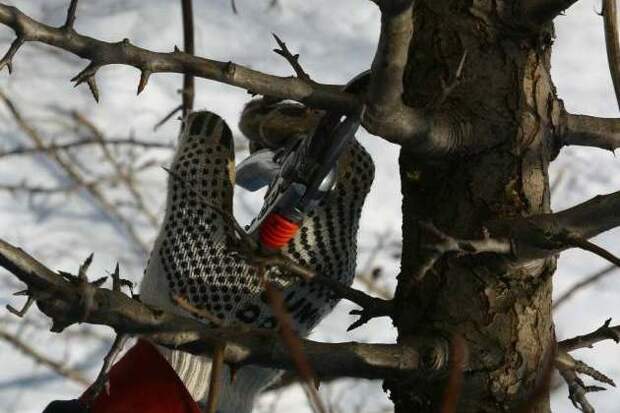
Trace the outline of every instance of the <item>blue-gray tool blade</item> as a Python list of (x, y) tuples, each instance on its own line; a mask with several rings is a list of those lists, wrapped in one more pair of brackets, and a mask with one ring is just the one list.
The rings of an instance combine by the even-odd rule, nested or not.
[(254, 153), (236, 166), (236, 184), (249, 191), (256, 191), (270, 184), (280, 173), (281, 165), (273, 160), (275, 154), (270, 150), (264, 149)]

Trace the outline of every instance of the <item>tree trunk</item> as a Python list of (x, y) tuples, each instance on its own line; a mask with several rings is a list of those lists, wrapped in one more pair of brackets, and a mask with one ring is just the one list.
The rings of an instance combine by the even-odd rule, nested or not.
[[(403, 150), (400, 159), (403, 200), (403, 257), (397, 292), (398, 315), (396, 319), (400, 341), (426, 333), (463, 337), (469, 350), (457, 412), (501, 412), (522, 410), (524, 401), (535, 399), (527, 408), (532, 412), (549, 412), (548, 395), (537, 395), (549, 371), (554, 344), (554, 331), (551, 313), (552, 275), (555, 269), (555, 259), (546, 259), (517, 266), (504, 259), (482, 255), (473, 257), (445, 257), (420, 282), (413, 277), (421, 261), (422, 235), (417, 222), (430, 222), (449, 235), (470, 239), (484, 237), (485, 228), (493, 228), (493, 220), (549, 212), (548, 164), (557, 154), (553, 138), (558, 127), (561, 102), (556, 97), (550, 74), (550, 58), (553, 29), (551, 25), (535, 32), (512, 24), (511, 1), (427, 1), (417, 1), (413, 12), (414, 30), (405, 78), (405, 101), (411, 106), (421, 108), (440, 105), (440, 109), (459, 121), (460, 128), (471, 128), (484, 150), (440, 161), (421, 158)], [(398, 413), (442, 411), (446, 391), (459, 392), (457, 387), (447, 388), (447, 378), (431, 384), (423, 377), (385, 381)], [(461, 83), (442, 99), (442, 83), (450, 85), (465, 52), (466, 56)]]

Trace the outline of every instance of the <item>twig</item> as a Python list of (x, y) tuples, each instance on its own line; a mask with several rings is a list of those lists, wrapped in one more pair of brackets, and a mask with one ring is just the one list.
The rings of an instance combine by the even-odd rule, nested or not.
[[(56, 152), (50, 152), (49, 156), (66, 174), (74, 183), (86, 189), (91, 197), (95, 200), (100, 210), (108, 217), (122, 225), (125, 232), (133, 243), (137, 250), (143, 255), (147, 254), (148, 248), (135, 229), (133, 223), (124, 216), (105, 196), (97, 187), (86, 185), (82, 174), (70, 163), (66, 161)], [(36, 130), (26, 122), (14, 104), (4, 93), (0, 92), (0, 98), (5, 104), (11, 113), (18, 125), (33, 142), (36, 148), (43, 148), (46, 146), (44, 140), (37, 130)], [(0, 5), (0, 9), (7, 6)]]
[(218, 318), (206, 309), (198, 308), (193, 305), (187, 300), (181, 296), (174, 296), (173, 299), (176, 304), (181, 308), (185, 310), (194, 315), (207, 320), (215, 326), (222, 327), (223, 323), (221, 319)]
[(620, 340), (620, 325), (610, 327), (611, 318), (606, 320), (604, 324), (596, 330), (588, 334), (577, 336), (573, 338), (563, 340), (558, 343), (558, 347), (561, 351), (568, 352), (583, 348), (590, 348), (595, 344), (601, 341), (608, 340), (612, 340), (619, 344)]
[[(27, 155), (41, 153), (47, 153), (67, 150), (90, 145), (99, 145), (100, 141), (96, 139), (88, 138), (81, 139), (64, 143), (55, 143), (44, 145), (41, 147), (17, 147), (13, 149), (2, 151), (0, 151), (0, 158), (15, 156)], [(173, 149), (174, 145), (167, 143), (152, 142), (131, 138), (105, 138), (105, 144), (109, 146), (130, 146), (144, 148), (169, 149)]]
[(607, 376), (590, 366), (579, 360), (576, 360), (566, 352), (559, 351), (555, 360), (555, 365), (558, 370), (568, 385), (569, 389), (569, 398), (575, 407), (586, 413), (592, 413), (596, 412), (586, 397), (587, 393), (592, 392), (604, 391), (605, 387), (595, 386), (587, 386), (578, 376), (578, 374), (587, 375), (595, 380), (615, 387), (615, 383)]
[(506, 238), (492, 238), (487, 231), (484, 231), (484, 238), (477, 240), (467, 240), (454, 238), (442, 232), (431, 223), (419, 222), (419, 229), (426, 235), (427, 240), (422, 247), (422, 252), (424, 255), (424, 259), (418, 267), (414, 279), (418, 281), (424, 278), (437, 261), (449, 253), (464, 255), (473, 255), (485, 253), (492, 253), (504, 255), (508, 255), (512, 253), (512, 246), (510, 240)]
[(15, 336), (0, 328), (0, 338), (8, 343), (27, 356), (31, 358), (37, 363), (45, 366), (60, 375), (72, 381), (85, 386), (89, 385), (90, 381), (77, 371), (67, 367), (62, 363), (51, 359), (31, 347)]
[(225, 343), (216, 347), (214, 351), (211, 366), (210, 378), (207, 399), (205, 413), (216, 413), (217, 405), (222, 383), (222, 373), (224, 362)]
[(285, 43), (274, 33), (272, 34), (278, 45), (280, 49), (272, 49), (275, 53), (283, 57), (291, 66), (299, 79), (304, 80), (310, 82), (312, 81), (309, 75), (305, 71), (299, 62), (299, 54), (292, 54)]
[[(185, 53), (193, 56), (195, 54), (194, 37), (194, 22), (192, 0), (181, 0), (182, 6), (183, 23), (184, 45), (184, 51)], [(182, 102), (183, 111), (182, 115), (184, 119), (193, 109), (195, 90), (194, 76), (190, 73), (185, 73), (183, 77)]]
[(179, 105), (170, 111), (170, 112), (154, 125), (153, 130), (156, 131), (167, 122), (177, 113), (180, 111), (183, 111), (183, 105)]
[(579, 291), (588, 287), (598, 282), (608, 275), (618, 270), (618, 267), (614, 264), (595, 273), (576, 283), (556, 299), (553, 303), (553, 309), (555, 310), (565, 303), (571, 298)]
[(104, 389), (109, 395), (109, 387), (108, 376), (113, 364), (120, 353), (129, 337), (125, 335), (117, 335), (110, 349), (104, 358), (103, 364), (95, 380), (84, 395), (83, 398), (89, 405), (93, 400), (94, 402)]
[(134, 178), (121, 164), (110, 151), (107, 145), (107, 140), (101, 131), (89, 120), (77, 111), (73, 111), (72, 115), (77, 123), (87, 128), (91, 133), (93, 137), (99, 144), (105, 158), (114, 170), (119, 179), (125, 186), (132, 196), (136, 206), (136, 209), (142, 213), (153, 227), (157, 228), (160, 222), (157, 216), (147, 205), (142, 195), (136, 186)]

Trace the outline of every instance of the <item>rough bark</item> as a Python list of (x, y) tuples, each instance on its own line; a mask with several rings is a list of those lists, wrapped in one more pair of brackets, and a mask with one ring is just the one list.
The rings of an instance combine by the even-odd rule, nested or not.
[[(459, 83), (443, 101), (441, 109), (472, 130), (484, 149), (476, 153), (432, 161), (403, 150), (400, 159), (403, 200), (403, 258), (396, 299), (397, 311), (396, 323), (400, 340), (423, 333), (463, 337), (469, 348), (469, 364), (465, 370), (458, 412), (495, 412), (518, 411), (524, 402), (536, 394), (538, 385), (548, 374), (549, 359), (554, 351), (554, 332), (551, 314), (551, 277), (555, 268), (555, 258), (538, 259), (525, 264), (512, 264), (487, 256), (441, 258), (422, 280), (414, 280), (424, 256), (419, 221), (430, 222), (446, 233), (466, 239), (483, 237), (487, 223), (550, 212), (547, 167), (557, 153), (552, 139), (559, 124), (561, 108), (550, 77), (551, 24), (537, 31), (511, 26), (511, 2), (456, 1), (417, 1), (413, 11), (414, 31), (405, 78), (405, 102), (414, 107), (423, 108), (433, 104), (445, 83), (457, 70), (464, 52), (468, 55)], [(435, 412), (443, 410), (444, 387), (414, 379), (408, 381), (387, 379), (386, 384), (398, 412)], [(531, 412), (549, 412), (548, 395), (543, 395), (529, 407)]]

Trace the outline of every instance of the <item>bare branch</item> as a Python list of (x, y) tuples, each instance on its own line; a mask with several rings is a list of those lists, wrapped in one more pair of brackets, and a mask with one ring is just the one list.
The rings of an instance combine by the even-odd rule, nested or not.
[(594, 368), (579, 360), (575, 359), (566, 352), (560, 351), (556, 354), (555, 363), (556, 367), (568, 385), (569, 389), (569, 397), (575, 407), (586, 413), (594, 413), (595, 411), (586, 398), (587, 393), (592, 392), (604, 391), (605, 387), (595, 386), (588, 386), (577, 376), (580, 374), (588, 376), (599, 382), (610, 385), (615, 387), (615, 383), (607, 376)]
[(559, 342), (558, 346), (561, 351), (568, 352), (583, 348), (590, 348), (595, 344), (601, 341), (608, 340), (612, 340), (619, 344), (620, 340), (620, 325), (610, 327), (611, 318), (606, 320), (604, 324), (592, 333), (587, 334), (564, 340)]
[[(118, 209), (114, 204), (110, 202), (102, 192), (95, 186), (87, 184), (82, 174), (72, 163), (67, 161), (56, 152), (49, 153), (50, 159), (58, 165), (75, 185), (85, 188), (104, 214), (122, 225), (124, 231), (140, 253), (145, 256), (149, 250), (138, 234), (134, 226)], [(6, 106), (14, 118), (18, 125), (31, 140), (37, 149), (41, 150), (46, 147), (45, 141), (38, 131), (26, 122), (15, 105), (5, 94), (0, 91), (0, 98)], [(0, 5), (0, 9), (5, 6)]]
[[(21, 146), (10, 150), (0, 151), (0, 158), (15, 156), (28, 155), (40, 153), (48, 153), (62, 151), (90, 145), (101, 145), (101, 141), (91, 137), (63, 143), (53, 143), (36, 147), (25, 147)], [(174, 149), (173, 145), (169, 143), (153, 142), (131, 138), (110, 138), (106, 137), (105, 142), (106, 146), (129, 146), (142, 148), (169, 149)]]
[(567, 146), (572, 145), (596, 147), (612, 151), (620, 147), (620, 118), (603, 118), (584, 115), (576, 115), (564, 112), (561, 118), (560, 133), (558, 137), (560, 146)]
[(520, 6), (522, 15), (535, 24), (541, 25), (552, 20), (556, 17), (564, 12), (568, 8), (578, 1), (576, 0), (520, 0)]
[(16, 53), (19, 49), (24, 43), (24, 40), (19, 37), (13, 41), (9, 49), (0, 62), (0, 70), (6, 66), (10, 74), (13, 70), (13, 59)]
[(557, 213), (543, 214), (492, 223), (489, 227), (492, 237), (509, 239), (512, 245), (512, 259), (517, 262), (525, 262), (550, 256), (570, 248), (580, 248), (594, 253), (617, 265), (620, 261), (617, 257), (586, 240), (620, 225), (620, 216), (617, 212), (620, 207), (620, 191), (611, 194), (598, 196), (581, 204)]
[(158, 228), (160, 221), (156, 213), (152, 211), (137, 187), (134, 177), (116, 158), (111, 152), (107, 144), (107, 139), (97, 126), (79, 112), (73, 110), (72, 115), (75, 121), (80, 125), (84, 126), (91, 133), (93, 137), (99, 144), (105, 158), (114, 170), (119, 179), (125, 186), (132, 196), (137, 209), (144, 215), (152, 226)]
[(558, 369), (560, 374), (567, 384), (569, 389), (569, 398), (575, 407), (585, 413), (596, 413), (593, 407), (586, 398), (588, 392), (600, 391), (605, 389), (598, 387), (586, 386), (584, 382), (578, 377), (576, 372), (570, 369)]
[(405, 291), (410, 289), (432, 269), (438, 260), (449, 254), (458, 256), (488, 253), (502, 256), (514, 265), (522, 264), (553, 255), (570, 248), (580, 248), (596, 254), (620, 267), (620, 258), (586, 240), (620, 225), (620, 216), (617, 212), (620, 208), (620, 191), (608, 195), (598, 196), (588, 201), (558, 213), (537, 215), (497, 221), (488, 223), (488, 228), (482, 228), (483, 237), (478, 240), (471, 240), (455, 238), (442, 232), (430, 224), (420, 222), (420, 231), (424, 234), (420, 251), (422, 255), (415, 276), (410, 278), (409, 284), (403, 287)]
[[(336, 110), (348, 113), (358, 110), (360, 104), (356, 96), (342, 92), (339, 87), (307, 82), (301, 79), (268, 75), (231, 62), (222, 62), (193, 56), (177, 49), (169, 53), (155, 52), (135, 46), (127, 39), (114, 43), (104, 42), (78, 33), (48, 26), (28, 17), (15, 7), (0, 4), (0, 23), (12, 28), (22, 42), (41, 42), (64, 50), (90, 61), (89, 66), (73, 79), (78, 84), (93, 79), (97, 71), (105, 65), (120, 64), (132, 66), (143, 72), (156, 73), (179, 73), (217, 81), (246, 89), (258, 94), (299, 101), (311, 107)], [(15, 55), (16, 47), (11, 54)], [(11, 61), (11, 57), (4, 61)]]
[(153, 130), (156, 131), (174, 116), (178, 112), (183, 110), (183, 105), (181, 104), (173, 109), (165, 116), (158, 122), (154, 125)]
[(62, 363), (51, 359), (33, 348), (29, 345), (25, 343), (17, 337), (1, 329), (0, 330), (0, 339), (10, 344), (18, 350), (36, 362), (49, 368), (53, 371), (62, 376), (81, 385), (88, 386), (91, 382), (79, 372), (67, 367)]
[[(398, 144), (413, 152), (434, 156), (442, 156), (463, 151), (469, 148), (480, 146), (480, 142), (473, 142), (471, 127), (467, 119), (460, 119), (452, 114), (439, 111), (434, 108), (416, 108), (406, 105), (403, 99), (404, 86), (403, 78), (413, 31), (412, 6), (413, 2), (409, 0), (377, 1), (382, 11), (381, 34), (372, 66), (370, 82), (367, 95), (367, 108), (363, 117), (363, 126), (371, 133)], [(460, 80), (464, 61), (463, 57), (456, 71)]]
[(571, 297), (579, 291), (598, 282), (603, 278), (619, 269), (615, 264), (607, 267), (587, 277), (583, 280), (576, 283), (553, 302), (553, 308), (554, 310), (558, 308), (563, 304), (567, 302)]
[(513, 247), (510, 239), (501, 237), (493, 238), (489, 236), (488, 232), (484, 231), (484, 238), (477, 240), (472, 240), (458, 239), (448, 235), (439, 230), (432, 224), (423, 222), (419, 222), (420, 231), (423, 233), (424, 243), (421, 248), (422, 258), (415, 274), (411, 279), (412, 284), (424, 278), (433, 267), (438, 260), (448, 254), (463, 255), (474, 255), (486, 253), (491, 253), (503, 255), (512, 255)]
[(594, 409), (588, 401), (586, 397), (587, 393), (606, 390), (604, 387), (596, 386), (587, 386), (579, 376), (579, 374), (588, 376), (599, 382), (612, 386), (616, 386), (613, 380), (601, 372), (594, 368), (579, 360), (574, 359), (569, 352), (579, 349), (586, 348), (590, 348), (598, 342), (611, 339), (617, 343), (620, 343), (620, 326), (610, 327), (611, 319), (607, 319), (603, 325), (593, 332), (562, 341), (558, 343), (558, 352), (555, 358), (555, 365), (558, 370), (569, 386), (569, 397), (575, 407), (585, 412), (589, 412), (594, 413)]
[[(80, 303), (85, 291), (80, 285), (53, 272), (23, 251), (5, 242), (0, 240), (0, 265), (12, 273), (29, 287), (30, 294), (34, 296), (40, 309), (54, 320), (55, 326), (65, 327), (79, 321), (111, 327), (121, 334), (137, 335), (149, 338), (161, 345), (195, 354), (211, 354), (217, 345), (225, 342), (224, 361), (232, 366), (255, 365), (290, 370), (295, 368), (288, 351), (281, 343), (277, 333), (263, 330), (248, 330), (239, 327), (211, 328), (198, 321), (152, 308), (117, 291), (92, 287), (92, 304), (86, 318), (82, 321), (83, 309)], [(445, 372), (449, 361), (449, 342), (443, 338), (424, 337), (405, 344), (323, 343), (301, 340), (303, 351), (318, 377), (350, 377), (379, 378), (402, 372), (408, 374), (427, 374), (431, 371)]]
[(103, 364), (95, 380), (84, 395), (84, 399), (89, 404), (99, 396), (104, 389), (108, 388), (108, 379), (109, 373), (117, 357), (122, 350), (128, 338), (126, 335), (117, 335), (114, 340), (110, 349), (104, 358)]
[(71, 0), (71, 2), (68, 10), (67, 15), (66, 21), (63, 27), (66, 30), (72, 30), (75, 21), (78, 2), (78, 0)]
[(299, 54), (292, 54), (285, 43), (274, 33), (272, 34), (278, 45), (280, 49), (274, 49), (275, 53), (283, 57), (291, 66), (295, 72), (298, 78), (307, 81), (311, 82), (312, 81), (309, 75), (305, 71), (299, 62)]
[(618, 21), (617, 0), (603, 0), (602, 7), (602, 13), (604, 22), (605, 38), (608, 63), (618, 105), (620, 109), (620, 35), (618, 27)]
[[(183, 23), (184, 43), (184, 52), (192, 56), (195, 54), (194, 35), (194, 24), (192, 0), (181, 0), (182, 6)], [(195, 83), (193, 74), (186, 73), (184, 76), (182, 94), (183, 117), (193, 110), (195, 90)], [(145, 73), (150, 73), (150, 71)]]

